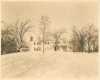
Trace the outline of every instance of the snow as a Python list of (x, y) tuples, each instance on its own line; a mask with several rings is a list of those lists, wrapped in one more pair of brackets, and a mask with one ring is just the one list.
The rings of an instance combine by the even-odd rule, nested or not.
[(25, 79), (28, 80), (32, 79), (35, 80), (67, 80), (96, 80), (96, 79), (98, 75), (98, 60), (97, 62), (98, 55), (97, 53), (93, 53), (89, 54), (85, 53), (79, 53), (63, 52), (52, 52), (48, 51), (50, 52), (45, 52), (45, 54), (38, 52), (27, 52), (12, 54), (2, 55), (1, 58), (1, 64), (2, 76), (2, 80), (4, 79), (8, 79), (9, 78), (10, 80), (13, 79), (17, 79), (15, 78), (22, 80), (22, 79), (25, 80)]

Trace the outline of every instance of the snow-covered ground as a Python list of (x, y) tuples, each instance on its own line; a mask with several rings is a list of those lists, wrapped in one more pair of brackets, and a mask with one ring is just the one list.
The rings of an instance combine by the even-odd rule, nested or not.
[(12, 54), (2, 55), (1, 58), (1, 64), (2, 76), (2, 80), (4, 79), (8, 79), (13, 80), (15, 78), (22, 80), (31, 80), (29, 79), (36, 80), (97, 80), (98, 72), (98, 55), (97, 53), (93, 54), (79, 53), (73, 53), (69, 52), (65, 53), (61, 52), (47, 52), (44, 54), (40, 53), (24, 52), (25, 53), (20, 53)]

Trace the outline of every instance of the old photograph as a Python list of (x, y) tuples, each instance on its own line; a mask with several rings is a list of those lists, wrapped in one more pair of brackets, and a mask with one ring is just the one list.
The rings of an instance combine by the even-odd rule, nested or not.
[(5, 79), (13, 80), (19, 78), (17, 79), (24, 80), (76, 80), (98, 80), (98, 55), (99, 49), (98, 20), (98, 2), (94, 1), (57, 1), (25, 1), (2, 1), (1, 4), (1, 15), (2, 13), (0, 24), (1, 22), (1, 76), (2, 80)]

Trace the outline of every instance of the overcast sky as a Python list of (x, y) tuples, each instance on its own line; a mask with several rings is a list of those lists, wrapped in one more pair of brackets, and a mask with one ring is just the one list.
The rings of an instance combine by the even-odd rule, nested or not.
[(96, 25), (97, 19), (97, 3), (95, 2), (3, 2), (2, 5), (2, 20), (3, 20), (9, 23), (9, 22), (11, 23), (17, 20), (18, 19), (24, 20), (27, 19), (32, 19), (32, 21), (33, 25), (38, 26), (39, 24), (40, 17), (44, 15), (44, 16), (48, 16), (50, 17), (51, 23), (50, 28), (54, 30), (62, 28), (69, 28), (73, 26), (73, 25), (82, 26), (89, 24), (91, 24), (91, 23)]

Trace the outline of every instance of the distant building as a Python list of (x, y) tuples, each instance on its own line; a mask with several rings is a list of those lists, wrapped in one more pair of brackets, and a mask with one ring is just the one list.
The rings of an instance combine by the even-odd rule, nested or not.
[[(42, 37), (39, 35), (33, 33), (33, 32), (29, 32), (26, 34), (24, 39), (30, 50), (30, 51), (34, 52), (38, 51), (38, 52), (43, 50), (43, 44)], [(48, 35), (47, 36), (44, 44), (45, 46), (44, 45), (45, 51), (54, 50), (55, 41), (52, 36)], [(71, 51), (72, 50), (68, 47), (70, 47), (68, 42), (66, 38), (65, 39), (66, 36), (67, 35), (63, 36), (60, 40), (58, 44), (59, 48), (59, 50), (67, 51)]]
[[(35, 51), (42, 51), (43, 47), (43, 42), (40, 37), (32, 32), (27, 32), (27, 33), (24, 38), (24, 39), (30, 50), (30, 51), (34, 52)], [(48, 40), (50, 39), (46, 40), (45, 41), (44, 45), (45, 43), (45, 51), (53, 49), (53, 47), (54, 41), (52, 40)]]

